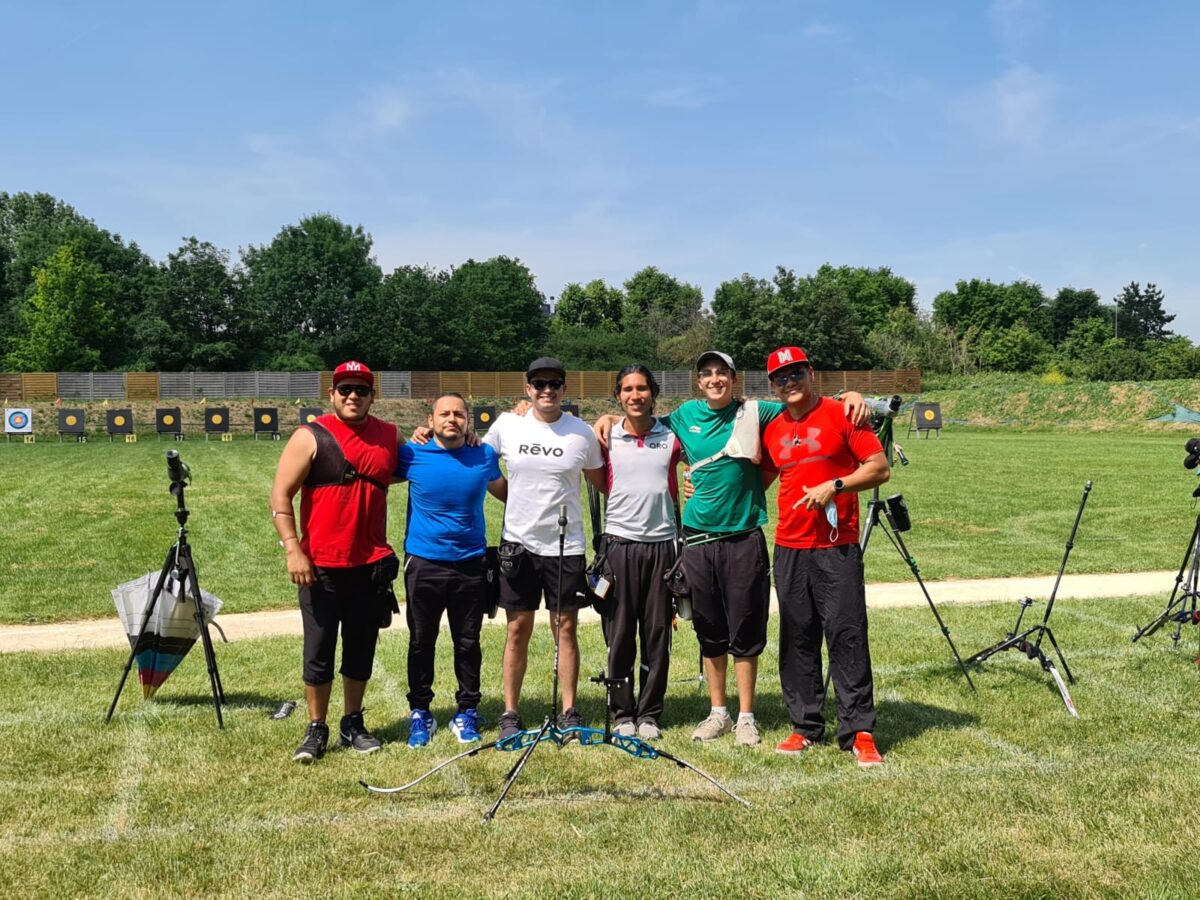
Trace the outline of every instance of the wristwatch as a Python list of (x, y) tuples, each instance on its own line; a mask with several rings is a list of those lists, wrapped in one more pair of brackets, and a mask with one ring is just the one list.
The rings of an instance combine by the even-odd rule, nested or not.
[(839, 478), (834, 480), (833, 484), (836, 495), (842, 493), (845, 488), (845, 482)]

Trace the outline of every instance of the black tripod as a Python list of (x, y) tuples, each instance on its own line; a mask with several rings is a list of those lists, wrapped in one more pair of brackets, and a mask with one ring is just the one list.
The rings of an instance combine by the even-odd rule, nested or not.
[[(198, 579), (187, 536), (187, 524), (189, 512), (185, 504), (185, 485), (190, 479), (190, 471), (180, 459), (176, 450), (166, 452), (170, 482), (170, 493), (176, 497), (177, 505), (175, 516), (179, 526), (177, 541), (169, 550), (144, 615), (142, 626), (132, 648), (106, 718), (106, 723), (111, 720), (137, 653), (141, 651), (152, 616), (169, 577), (179, 586), (180, 602), (189, 593), (194, 606), (194, 615), (204, 651), (218, 726), (223, 729), (222, 707), (224, 696), (215, 654), (202, 603)], [(168, 597), (175, 598), (167, 591)]]
[(972, 690), (975, 686), (943, 620), (920, 574), (919, 566), (904, 542), (901, 533), (911, 527), (906, 507), (901, 496), (897, 494), (885, 501), (880, 498), (879, 488), (875, 487), (867, 509), (866, 523), (860, 542), (861, 550), (865, 555), (873, 530), (878, 526), (908, 566), (920, 589), (937, 623), (939, 629), (945, 638), (959, 667)]
[(1185, 623), (1200, 624), (1200, 613), (1197, 608), (1197, 602), (1200, 595), (1200, 515), (1198, 517), (1166, 608), (1147, 625), (1139, 629), (1131, 640), (1136, 643), (1140, 638), (1154, 633), (1170, 620), (1178, 624), (1172, 636), (1173, 646), (1178, 647), (1183, 627)]
[[(977, 653), (969, 659), (968, 663), (980, 663), (1002, 650), (1016, 649), (1030, 659), (1036, 659), (1052, 677), (1059, 691), (1068, 712), (1078, 718), (1078, 713), (1068, 691), (1067, 686), (1051, 658), (1041, 648), (1042, 638), (1048, 638), (1069, 683), (1076, 683), (1073, 675), (1048, 623), (1052, 613), (1057, 592), (1070, 554), (1073, 547), (1074, 540), (1092, 485), (1092, 481), (1087, 481), (1067, 543), (1061, 564), (1041, 622), (1022, 631), (1021, 626), (1024, 614), (1035, 602), (1027, 596), (1019, 601), (1019, 612), (1015, 625), (1003, 640)], [(1036, 641), (1030, 642), (1029, 638), (1037, 634)]]

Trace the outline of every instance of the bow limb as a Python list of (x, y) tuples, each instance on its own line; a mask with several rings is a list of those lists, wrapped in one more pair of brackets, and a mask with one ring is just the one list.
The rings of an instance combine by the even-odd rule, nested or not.
[(496, 746), (497, 742), (490, 742), (460, 753), (444, 761), (416, 779), (406, 784), (396, 787), (384, 788), (370, 785), (360, 780), (359, 783), (370, 792), (385, 794), (398, 793), (413, 787), (432, 775), (453, 763), (461, 759), (473, 756), (483, 751)]

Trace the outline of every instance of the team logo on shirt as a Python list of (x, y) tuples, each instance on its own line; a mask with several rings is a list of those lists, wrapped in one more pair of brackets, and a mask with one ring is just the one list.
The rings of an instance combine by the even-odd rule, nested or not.
[(518, 454), (522, 455), (562, 457), (565, 451), (560, 447), (553, 447), (537, 444), (519, 444), (517, 450)]

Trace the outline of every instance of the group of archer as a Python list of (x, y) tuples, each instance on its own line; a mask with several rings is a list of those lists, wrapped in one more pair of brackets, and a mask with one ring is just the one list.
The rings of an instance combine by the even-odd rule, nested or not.
[[(270, 503), (292, 582), (298, 585), (304, 629), (304, 678), (310, 723), (294, 759), (309, 763), (324, 754), (337, 634), (341, 628), (344, 705), (340, 744), (366, 754), (382, 746), (363, 723), (362, 703), (380, 629), (394, 605), (390, 584), (400, 565), (386, 538), (387, 485), (409, 482), (403, 569), (408, 629), (409, 747), (425, 747), (438, 727), (432, 708), (435, 642), (443, 613), (449, 621), (458, 689), (449, 728), (462, 743), (480, 741), (480, 632), (487, 605), (485, 497), (488, 492), (505, 504), (498, 604), (507, 617), (500, 741), (525, 729), (518, 710), (536, 612), (545, 601), (556, 646), (563, 710), (558, 724), (567, 737), (582, 721), (575, 702), (579, 670), (578, 611), (596, 600), (587, 583), (581, 478), (606, 496), (602, 542), (592, 569), (611, 585), (601, 605), (610, 675), (619, 680), (609, 696), (616, 734), (658, 740), (668, 674), (674, 601), (665, 577), (679, 561), (688, 585), (712, 708), (693, 733), (694, 740), (712, 742), (732, 732), (739, 746), (761, 744), (753, 709), (759, 656), (766, 646), (772, 570), (762, 526), (767, 523), (766, 488), (779, 478), (774, 574), (780, 613), (780, 680), (794, 733), (775, 748), (782, 753), (801, 753), (824, 737), (822, 643), (826, 643), (839, 720), (837, 743), (866, 767), (884, 762), (873, 741), (875, 716), (856, 494), (886, 482), (891, 472), (860, 395), (850, 392), (840, 402), (819, 396), (805, 351), (784, 346), (767, 358), (768, 377), (779, 402), (738, 399), (738, 373), (729, 355), (709, 350), (696, 361), (699, 397), (662, 416), (653, 415), (659, 387), (648, 368), (634, 363), (619, 371), (613, 392), (622, 414), (602, 416), (592, 428), (562, 410), (567, 372), (557, 359), (540, 357), (526, 369), (526, 411), (501, 415), (480, 442), (471, 437), (466, 401), (454, 392), (435, 397), (422, 443), (402, 440), (394, 426), (370, 415), (375, 375), (360, 362), (345, 362), (335, 370), (330, 396), (333, 412), (298, 430), (283, 450)], [(739, 712), (735, 719), (725, 704), (729, 656), (733, 657)], [(682, 505), (675, 473), (683, 459), (689, 464)], [(292, 503), (300, 491), (299, 530)], [(640, 640), (640, 679), (633, 678)]]

